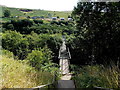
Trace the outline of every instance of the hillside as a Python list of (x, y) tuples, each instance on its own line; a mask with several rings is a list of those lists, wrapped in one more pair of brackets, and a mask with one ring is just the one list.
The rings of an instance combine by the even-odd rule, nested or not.
[[(2, 60), (0, 60), (0, 63), (2, 63), (2, 65), (0, 65), (0, 68), (2, 68), (2, 80), (3, 80), (5, 81), (1, 83), (0, 81), (1, 87), (0, 85), (0, 90), (3, 88), (28, 88), (35, 87), (39, 85), (46, 84), (52, 82), (53, 78), (53, 75), (51, 73), (47, 72), (39, 72), (35, 71), (35, 69), (27, 64), (23, 61), (19, 61), (15, 60), (14, 59), (4, 55), (2, 55)], [(47, 78), (46, 76), (47, 74)]]
[(49, 17), (47, 16), (57, 17), (58, 16), (62, 18), (62, 17), (67, 18), (69, 14), (70, 15), (71, 15), (71, 11), (51, 11), (36, 9), (23, 9), (22, 7), (22, 10), (32, 10), (28, 12), (22, 11), (21, 12), (21, 8), (14, 8), (2, 6), (0, 6), (1, 9), (2, 7), (2, 13), (1, 11), (0, 14), (1, 16), (1, 12), (3, 15), (4, 10), (9, 9), (11, 13), (11, 16), (30, 16), (31, 17), (36, 16), (40, 16)]

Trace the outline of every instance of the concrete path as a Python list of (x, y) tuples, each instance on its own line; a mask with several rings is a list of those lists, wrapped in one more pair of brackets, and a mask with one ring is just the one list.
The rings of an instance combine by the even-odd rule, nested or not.
[(60, 78), (62, 79), (58, 81), (57, 86), (58, 90), (62, 88), (62, 89), (67, 88), (71, 88), (69, 89), (75, 90), (75, 88), (74, 81), (72, 80), (70, 80), (72, 76), (70, 73), (64, 75)]
[(65, 89), (63, 88), (67, 88), (74, 89), (75, 90), (75, 86), (73, 80), (59, 80), (58, 83), (58, 87), (57, 85), (58, 89), (58, 90), (62, 88)]

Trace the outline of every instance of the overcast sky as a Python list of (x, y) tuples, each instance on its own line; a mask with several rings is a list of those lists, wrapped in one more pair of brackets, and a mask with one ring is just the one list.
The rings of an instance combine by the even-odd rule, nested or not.
[(37, 9), (51, 10), (54, 11), (68, 11), (73, 10), (74, 6), (78, 5), (77, 4), (78, 0), (0, 0), (0, 5), (4, 5), (10, 7), (22, 8)]

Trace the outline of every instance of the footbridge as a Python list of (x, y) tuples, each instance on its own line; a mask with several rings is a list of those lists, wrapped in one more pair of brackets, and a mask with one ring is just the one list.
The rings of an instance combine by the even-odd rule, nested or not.
[[(71, 57), (69, 49), (66, 45), (66, 44), (65, 40), (66, 42), (64, 35), (62, 38), (62, 44), (59, 50), (59, 56), (58, 54), (59, 63), (60, 69), (59, 67), (60, 71), (59, 73), (63, 76), (61, 76), (60, 80), (56, 81), (55, 78), (54, 79), (52, 83), (44, 85), (38, 86), (31, 89), (33, 90), (37, 88), (40, 88), (38, 89), (46, 87), (49, 88), (54, 87), (58, 89), (58, 90), (62, 88), (73, 88), (73, 90), (75, 89), (75, 85), (73, 80), (71, 80), (72, 74), (71, 74), (69, 69), (70, 61)], [(53, 76), (55, 77), (57, 76)]]

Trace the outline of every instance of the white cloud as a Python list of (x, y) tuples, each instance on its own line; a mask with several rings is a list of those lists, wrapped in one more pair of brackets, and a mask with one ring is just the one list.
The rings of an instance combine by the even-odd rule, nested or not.
[(38, 9), (51, 10), (55, 11), (53, 10), (58, 11), (72, 10), (74, 6), (76, 6), (78, 0), (1, 0), (1, 5), (5, 5), (10, 7), (25, 8)]

